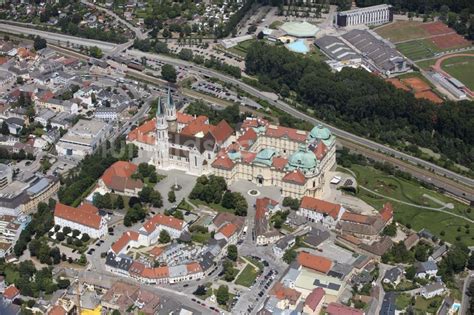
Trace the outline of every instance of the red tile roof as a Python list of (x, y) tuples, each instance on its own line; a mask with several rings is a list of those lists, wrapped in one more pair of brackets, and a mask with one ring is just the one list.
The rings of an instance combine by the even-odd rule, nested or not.
[(272, 161), (272, 166), (279, 170), (283, 170), (286, 165), (287, 165), (288, 159), (281, 157), (274, 157)]
[(263, 197), (265, 198), (258, 198), (256, 201), (256, 216), (255, 214), (256, 219), (260, 219), (264, 217), (266, 212), (267, 212), (268, 208), (270, 205), (274, 206), (278, 205), (278, 202), (274, 200), (267, 197)]
[(142, 277), (152, 279), (168, 278), (169, 276), (169, 268), (166, 266), (162, 267), (149, 268), (147, 267), (142, 270), (140, 274)]
[(214, 126), (207, 123), (208, 119), (204, 116), (200, 116), (194, 120), (182, 129), (181, 132), (182, 134), (190, 136), (194, 136), (199, 133), (201, 132), (204, 134), (206, 134), (211, 131), (214, 127)]
[(57, 203), (55, 207), (54, 216), (73, 222), (96, 229), (99, 229), (102, 218), (98, 213), (98, 209), (92, 205), (88, 204), (84, 204), (76, 208), (65, 205), (61, 203)]
[(314, 153), (316, 157), (319, 161), (323, 159), (326, 154), (328, 150), (327, 146), (321, 141), (320, 141), (314, 149), (313, 152)]
[(188, 263), (186, 266), (188, 274), (192, 274), (202, 272), (202, 269), (199, 263), (195, 262), (190, 262), (192, 263)]
[(137, 165), (129, 162), (123, 161), (116, 162), (105, 171), (101, 178), (105, 185), (110, 189), (117, 191), (124, 192), (127, 188), (132, 190), (136, 189), (140, 189), (143, 187), (143, 183), (139, 180), (132, 179), (131, 176), (135, 173), (137, 169)]
[(269, 125), (266, 130), (266, 136), (277, 138), (287, 137), (288, 138), (294, 141), (301, 142), (305, 142), (307, 138), (307, 133), (304, 131), (299, 130), (291, 128), (281, 126)]
[(66, 315), (66, 312), (63, 307), (59, 305), (55, 305), (48, 313), (48, 315)]
[(247, 117), (243, 122), (241, 126), (241, 129), (255, 128), (261, 126), (266, 126), (268, 125), (268, 121), (265, 119), (261, 118), (257, 118)]
[(243, 162), (249, 164), (254, 160), (257, 154), (253, 152), (241, 151), (241, 157)]
[(308, 209), (317, 212), (329, 215), (335, 219), (338, 217), (341, 207), (340, 205), (332, 203), (322, 200), (314, 198), (308, 196), (304, 196), (302, 199), (300, 204), (300, 208)]
[(350, 307), (338, 303), (334, 303), (334, 302), (329, 304), (326, 310), (326, 312), (330, 315), (363, 315), (364, 313), (363, 311)]
[(306, 252), (300, 252), (298, 255), (297, 259), (298, 263), (304, 267), (323, 273), (328, 273), (330, 270), (332, 266), (332, 261), (324, 257), (313, 255)]
[(286, 287), (281, 283), (277, 282), (272, 289), (270, 293), (272, 295), (274, 295), (277, 299), (282, 300), (287, 300), (289, 301), (291, 305), (295, 305), (302, 294), (294, 289), (293, 289)]
[(214, 128), (212, 128), (211, 132), (215, 139), (218, 144), (221, 144), (227, 140), (234, 132), (234, 131), (230, 126), (225, 120), (221, 120)]
[(221, 155), (216, 158), (212, 163), (212, 167), (222, 169), (229, 170), (233, 168), (234, 164), (234, 163), (224, 152), (224, 155)]
[(8, 286), (4, 291), (3, 296), (7, 299), (12, 300), (20, 294), (20, 292), (13, 283), (12, 285)]
[(366, 225), (373, 223), (373, 218), (369, 216), (350, 212), (347, 211), (342, 215), (341, 220), (346, 221), (352, 222), (360, 224), (368, 224)]
[(306, 181), (306, 179), (303, 173), (299, 170), (294, 170), (294, 171), (287, 173), (282, 179), (283, 181), (291, 183), (300, 185), (304, 185)]
[(231, 223), (227, 223), (218, 230), (218, 233), (222, 233), (226, 238), (230, 238), (237, 230), (238, 227), (235, 224)]
[(188, 124), (195, 120), (195, 118), (193, 115), (185, 114), (187, 113), (177, 112), (176, 115), (177, 121), (178, 123), (187, 125)]
[(130, 132), (127, 136), (127, 140), (132, 141), (136, 141), (148, 144), (155, 144), (155, 136), (153, 133), (156, 129), (156, 119), (153, 119), (146, 122), (140, 126), (131, 131)]
[(144, 264), (136, 260), (134, 260), (129, 269), (129, 273), (132, 275), (141, 276), (146, 267), (145, 266)]
[(115, 242), (113, 244), (111, 247), (114, 253), (118, 254), (123, 248), (127, 246), (130, 241), (137, 241), (139, 236), (138, 232), (132, 231), (128, 231), (123, 233), (121, 237)]
[(143, 226), (144, 229), (149, 233), (153, 232), (156, 228), (156, 226), (163, 225), (172, 228), (176, 230), (182, 230), (185, 224), (186, 223), (182, 220), (178, 219), (171, 216), (167, 216), (160, 214), (158, 214), (147, 220)]
[(166, 247), (160, 247), (156, 246), (154, 247), (149, 251), (148, 252), (151, 256), (158, 257), (163, 253)]
[(307, 296), (305, 302), (305, 306), (308, 306), (311, 310), (315, 311), (318, 306), (321, 302), (325, 295), (325, 292), (323, 288), (319, 287), (317, 287)]
[(251, 128), (250, 128), (246, 130), (243, 135), (240, 136), (237, 141), (240, 145), (246, 149), (247, 149), (256, 141), (257, 137), (257, 135), (255, 131)]
[(381, 216), (383, 221), (386, 223), (392, 219), (393, 217), (393, 208), (391, 203), (385, 203), (380, 213)]

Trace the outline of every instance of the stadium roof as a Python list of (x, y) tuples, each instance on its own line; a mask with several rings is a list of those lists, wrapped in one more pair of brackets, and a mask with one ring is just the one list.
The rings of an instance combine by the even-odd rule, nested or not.
[(314, 25), (305, 21), (303, 22), (287, 22), (283, 24), (280, 28), (280, 29), (289, 35), (296, 37), (314, 37), (319, 30), (319, 28)]

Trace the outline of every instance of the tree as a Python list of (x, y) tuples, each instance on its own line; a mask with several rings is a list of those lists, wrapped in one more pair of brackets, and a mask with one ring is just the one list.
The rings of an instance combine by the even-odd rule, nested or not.
[(4, 135), (8, 135), (10, 134), (9, 130), (8, 125), (5, 121), (2, 122), (1, 133)]
[(383, 235), (387, 235), (388, 236), (393, 237), (395, 236), (397, 232), (397, 228), (395, 223), (391, 223), (391, 224), (386, 226), (383, 231)]
[(184, 220), (184, 216), (182, 212), (183, 211), (181, 211), (177, 209), (178, 210), (175, 210), (172, 214), (172, 216), (178, 219), (183, 220)]
[(234, 192), (233, 195), (235, 206), (235, 214), (239, 216), (246, 216), (247, 214), (248, 205), (246, 200), (243, 195), (239, 192)]
[(95, 46), (94, 46), (89, 49), (89, 55), (93, 57), (98, 59), (102, 58), (103, 54), (102, 50), (99, 47)]
[(167, 81), (172, 83), (176, 83), (177, 75), (176, 70), (172, 65), (166, 64), (162, 66), (161, 73), (162, 78)]
[(56, 240), (58, 240), (60, 242), (64, 241), (65, 237), (63, 233), (61, 232), (57, 232), (56, 235)]
[(71, 228), (67, 226), (66, 225), (63, 229), (63, 232), (65, 235), (69, 235), (71, 232)]
[(124, 201), (122, 196), (120, 195), (118, 195), (115, 201), (114, 206), (115, 209), (123, 209), (124, 207)]
[(221, 205), (226, 208), (229, 209), (234, 209), (235, 205), (234, 204), (234, 197), (231, 191), (226, 191), (223, 196), (222, 198)]
[(171, 238), (169, 234), (166, 230), (162, 230), (160, 233), (159, 238), (159, 242), (163, 244), (169, 243), (171, 240)]
[(78, 261), (77, 262), (78, 264), (83, 266), (87, 264), (87, 259), (85, 255), (83, 254), (82, 253)]
[(227, 302), (229, 298), (229, 294), (228, 287), (225, 285), (220, 285), (216, 293), (216, 299), (219, 305), (226, 305)]
[(203, 285), (198, 285), (198, 286), (194, 292), (193, 293), (194, 295), (201, 296), (205, 295), (207, 292), (207, 290), (205, 286)]
[(172, 203), (176, 202), (176, 196), (174, 190), (170, 190), (168, 193), (168, 200), (171, 204)]
[(50, 250), (50, 255), (52, 259), (54, 265), (55, 264), (59, 264), (61, 260), (61, 255), (60, 250), (56, 247), (55, 247)]
[(405, 270), (405, 277), (409, 280), (413, 280), (415, 277), (416, 272), (416, 268), (412, 265), (408, 267)]
[(193, 59), (193, 53), (191, 49), (184, 48), (182, 49), (181, 49), (178, 55), (179, 58), (186, 61), (189, 61)]
[(229, 245), (227, 249), (227, 258), (228, 258), (233, 261), (237, 261), (238, 255), (238, 250), (236, 245)]
[(75, 228), (72, 232), (73, 234), (71, 235), (75, 238), (80, 235), (80, 231), (76, 229)]
[(115, 309), (112, 313), (112, 315), (121, 315), (120, 311), (116, 310)]
[(159, 54), (166, 54), (170, 51), (169, 50), (166, 43), (162, 42), (156, 42), (155, 47), (155, 51)]
[(81, 240), (84, 242), (88, 242), (90, 240), (90, 236), (86, 233), (83, 233)]
[(298, 210), (300, 202), (299, 201), (297, 198), (285, 197), (283, 200), (282, 205), (286, 207), (288, 207), (293, 210)]
[(283, 256), (283, 260), (288, 264), (289, 264), (294, 261), (297, 255), (296, 251), (295, 250), (291, 248), (286, 251)]
[(37, 51), (43, 49), (47, 47), (47, 43), (45, 39), (41, 38), (40, 36), (36, 36), (34, 39), (34, 43), (33, 45), (35, 50)]
[(58, 278), (57, 281), (56, 280), (59, 289), (67, 289), (70, 285), (70, 280), (66, 278)]

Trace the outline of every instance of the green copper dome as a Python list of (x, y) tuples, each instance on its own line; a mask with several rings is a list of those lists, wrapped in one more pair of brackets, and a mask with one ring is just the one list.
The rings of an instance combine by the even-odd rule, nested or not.
[(313, 171), (317, 164), (317, 160), (315, 154), (306, 148), (307, 147), (302, 146), (295, 153), (290, 156), (288, 162), (287, 167), (289, 170), (300, 169), (306, 171)]
[(311, 139), (318, 139), (327, 140), (331, 137), (331, 133), (329, 129), (324, 127), (321, 125), (317, 125), (310, 132), (308, 137)]
[(268, 148), (266, 148), (258, 152), (253, 162), (256, 163), (265, 164), (263, 165), (271, 166), (273, 157), (276, 156), (276, 151), (272, 149)]

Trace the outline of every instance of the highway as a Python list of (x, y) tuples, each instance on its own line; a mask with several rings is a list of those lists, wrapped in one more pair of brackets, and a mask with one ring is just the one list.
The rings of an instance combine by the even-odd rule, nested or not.
[[(136, 50), (129, 50), (127, 53), (132, 56), (139, 59), (144, 56), (149, 59), (159, 60), (166, 63), (187, 68), (208, 76), (217, 78), (223, 81), (231, 83), (248, 93), (264, 100), (281, 110), (286, 112), (294, 117), (307, 121), (315, 125), (320, 124), (329, 128), (333, 134), (337, 136), (342, 144), (352, 149), (356, 149), (369, 156), (379, 160), (386, 160), (413, 174), (418, 179), (432, 183), (438, 187), (442, 188), (451, 193), (472, 201), (474, 200), (474, 180), (431, 163), (396, 150), (379, 143), (357, 136), (348, 132), (327, 124), (315, 118), (301, 112), (281, 100), (274, 100), (266, 94), (234, 78), (210, 69), (204, 68), (185, 61), (162, 55), (147, 53)], [(422, 166), (424, 169), (418, 168), (416, 165)], [(455, 180), (450, 182), (448, 178)], [(141, 74), (144, 78), (147, 75)]]
[[(410, 172), (418, 179), (429, 182), (455, 195), (474, 202), (474, 180), (429, 162), (402, 152), (379, 143), (355, 135), (325, 123), (317, 119), (299, 111), (288, 104), (280, 100), (275, 100), (263, 92), (234, 78), (211, 69), (198, 66), (192, 63), (166, 56), (143, 52), (136, 50), (127, 50), (128, 55), (137, 59), (144, 57), (157, 60), (177, 66), (185, 67), (188, 69), (210, 77), (214, 77), (226, 82), (231, 83), (248, 93), (254, 96), (266, 101), (273, 106), (295, 117), (309, 122), (314, 125), (319, 124), (330, 128), (334, 135), (338, 137), (342, 144), (347, 146), (353, 149), (364, 150), (365, 155), (382, 159)], [(54, 43), (58, 43), (58, 38), (62, 41), (74, 42), (84, 46), (93, 46), (104, 47), (108, 52), (112, 51), (116, 52), (116, 44), (103, 42), (54, 33), (45, 32), (33, 29), (0, 23), (0, 31), (27, 34), (39, 35)], [(142, 73), (129, 73), (129, 74), (151, 82), (155, 79)], [(377, 152), (382, 153), (388, 156), (376, 155)]]

